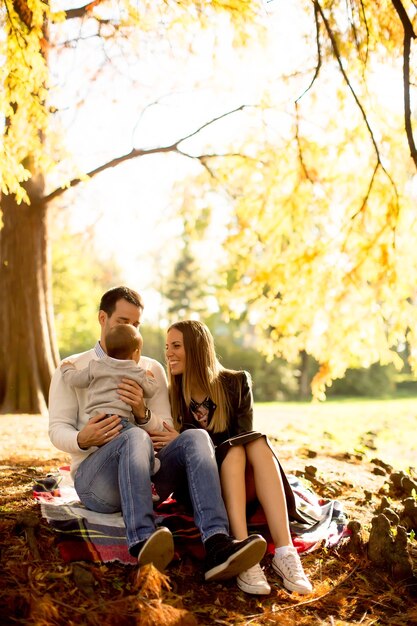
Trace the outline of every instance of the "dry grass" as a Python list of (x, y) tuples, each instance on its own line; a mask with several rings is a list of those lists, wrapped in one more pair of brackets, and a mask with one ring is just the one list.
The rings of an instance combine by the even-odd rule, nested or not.
[[(46, 420), (36, 416), (0, 416), (1, 491), (1, 551), (0, 622), (5, 626), (20, 624), (31, 626), (68, 626), (79, 624), (97, 626), (146, 626), (275, 625), (325, 625), (343, 626), (353, 624), (403, 626), (417, 623), (417, 611), (412, 589), (394, 580), (389, 570), (374, 568), (365, 553), (351, 552), (348, 544), (336, 550), (321, 549), (303, 557), (303, 562), (314, 584), (314, 594), (305, 597), (287, 593), (272, 572), (269, 556), (265, 557), (263, 564), (273, 589), (269, 596), (257, 597), (241, 593), (233, 582), (204, 584), (202, 564), (187, 558), (172, 564), (162, 578), (151, 566), (138, 575), (135, 567), (115, 564), (64, 563), (56, 548), (56, 537), (39, 515), (38, 505), (32, 499), (32, 481), (68, 460), (50, 445), (46, 433)], [(335, 434), (333, 439), (324, 437), (323, 430), (328, 431), (331, 420), (320, 428), (310, 415), (302, 412), (294, 422), (294, 413), (280, 418), (280, 429), (271, 415), (280, 407), (276, 406), (261, 414), (269, 426), (261, 429), (273, 433), (286, 469), (306, 473), (306, 467), (313, 465), (317, 471), (309, 474), (317, 493), (342, 500), (350, 517), (361, 521), (365, 542), (370, 522), (387, 488), (388, 474), (374, 474), (377, 465), (369, 461), (374, 455), (381, 457), (378, 450), (368, 448), (364, 455), (338, 443)], [(409, 541), (409, 550), (415, 566), (417, 562), (416, 540)], [(392, 508), (399, 507), (399, 502), (392, 498)], [(364, 434), (370, 430), (362, 420)]]

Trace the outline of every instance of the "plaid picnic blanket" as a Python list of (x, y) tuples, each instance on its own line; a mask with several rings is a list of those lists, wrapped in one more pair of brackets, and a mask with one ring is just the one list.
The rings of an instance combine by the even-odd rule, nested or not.
[[(121, 513), (103, 514), (88, 510), (79, 501), (70, 476), (69, 467), (61, 467), (57, 474), (50, 474), (37, 480), (33, 488), (33, 495), (40, 504), (42, 516), (57, 533), (59, 551), (65, 562), (83, 560), (97, 562), (111, 562), (116, 561), (126, 564), (134, 564), (138, 561), (130, 555), (127, 548), (125, 526)], [(288, 476), (298, 504), (304, 515), (310, 519), (310, 524), (290, 523), (293, 543), (299, 553), (311, 552), (321, 545), (330, 547), (338, 544), (347, 533), (347, 521), (340, 502), (336, 500), (328, 501), (321, 500), (295, 477)], [(168, 499), (154, 508), (156, 525), (163, 525), (169, 528), (173, 534), (177, 559), (185, 553), (197, 559), (204, 559), (204, 549), (200, 536), (191, 513), (183, 508), (174, 499)], [(268, 542), (268, 551), (273, 552), (274, 546), (269, 535), (262, 509), (258, 509), (248, 514), (248, 524), (250, 531), (261, 533)]]

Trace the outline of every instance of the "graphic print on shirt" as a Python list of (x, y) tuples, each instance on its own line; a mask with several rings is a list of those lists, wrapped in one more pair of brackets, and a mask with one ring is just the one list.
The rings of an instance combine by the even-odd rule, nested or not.
[(213, 412), (212, 407), (212, 401), (207, 397), (200, 403), (196, 402), (195, 400), (191, 399), (190, 406), (190, 411), (195, 419), (199, 424), (202, 428), (207, 429), (209, 422), (209, 418), (211, 418)]

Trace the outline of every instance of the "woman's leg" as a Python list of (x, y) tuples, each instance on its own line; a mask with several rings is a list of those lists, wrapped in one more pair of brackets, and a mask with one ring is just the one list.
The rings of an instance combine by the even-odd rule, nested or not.
[(232, 535), (238, 539), (245, 539), (248, 535), (246, 517), (246, 504), (247, 498), (245, 480), (246, 458), (245, 448), (242, 446), (232, 446), (228, 452), (220, 468), (220, 474), (223, 499), (225, 503), (230, 525)]
[(263, 508), (271, 536), (275, 545), (275, 551), (271, 566), (282, 577), (285, 588), (304, 594), (312, 592), (312, 586), (305, 574), (298, 554), (292, 543), (290, 532), (287, 506), (280, 468), (276, 459), (264, 438), (252, 442), (246, 445), (247, 461), (253, 472), (253, 478), (257, 497)]
[(257, 497), (264, 511), (271, 536), (276, 547), (292, 545), (286, 501), (281, 475), (280, 469), (276, 460), (272, 452), (264, 438), (260, 438), (246, 445), (246, 454), (248, 462), (252, 468), (255, 487)]
[(163, 499), (174, 490), (188, 485), (188, 490), (192, 503), (195, 522), (200, 531), (206, 549), (205, 580), (219, 580), (233, 577), (260, 561), (264, 554), (266, 546), (265, 540), (257, 534), (239, 541), (229, 537), (229, 523), (224, 503), (221, 494), (221, 488), (214, 448), (207, 432), (202, 429), (191, 429), (185, 431), (164, 447), (158, 454), (161, 464), (160, 470), (153, 476), (157, 491)]
[[(251, 468), (246, 461), (246, 451), (244, 446), (232, 446), (228, 452), (221, 466), (220, 472), (223, 497), (228, 515), (232, 534), (238, 539), (245, 539), (248, 535), (246, 516), (246, 503), (256, 497)], [(237, 585), (244, 592), (257, 595), (264, 595), (270, 593), (271, 589), (259, 564), (256, 565), (240, 573), (237, 578)]]

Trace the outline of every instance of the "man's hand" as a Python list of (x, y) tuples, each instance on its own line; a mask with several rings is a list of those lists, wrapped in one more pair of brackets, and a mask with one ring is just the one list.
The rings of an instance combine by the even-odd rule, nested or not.
[(154, 431), (148, 433), (150, 436), (154, 446), (155, 450), (159, 450), (179, 436), (179, 434), (176, 429), (164, 422), (163, 421), (164, 431)]
[(119, 416), (115, 415), (107, 417), (106, 418), (104, 413), (92, 417), (86, 425), (79, 432), (77, 438), (78, 445), (82, 449), (87, 449), (93, 446), (101, 446), (115, 438), (123, 427)]
[(145, 406), (143, 398), (143, 390), (137, 382), (131, 379), (123, 378), (118, 387), (119, 398), (131, 406), (134, 416), (138, 418), (144, 418), (146, 406)]

